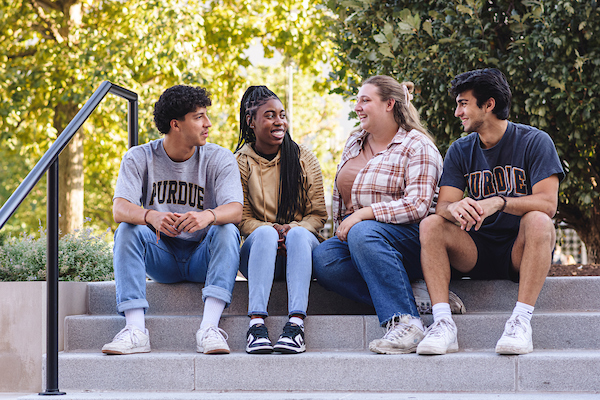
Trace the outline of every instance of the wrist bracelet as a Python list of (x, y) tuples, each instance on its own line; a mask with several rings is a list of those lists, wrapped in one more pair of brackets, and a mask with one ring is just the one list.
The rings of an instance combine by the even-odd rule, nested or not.
[(148, 224), (147, 220), (146, 219), (147, 215), (151, 210), (152, 209), (147, 209), (144, 214), (144, 223), (147, 224)]
[(206, 211), (208, 211), (212, 213), (214, 217), (214, 221), (209, 224), (209, 226), (212, 225), (216, 224), (217, 221), (217, 217), (215, 211), (211, 209), (207, 209)]
[(505, 196), (503, 195), (499, 195), (499, 196), (503, 201), (504, 202), (502, 206), (499, 210), (499, 212), (503, 212), (507, 205), (507, 200)]

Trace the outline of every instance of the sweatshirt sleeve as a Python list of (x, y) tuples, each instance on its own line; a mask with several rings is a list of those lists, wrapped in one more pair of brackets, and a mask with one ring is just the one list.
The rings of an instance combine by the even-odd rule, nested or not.
[(326, 222), (328, 217), (325, 203), (324, 194), (322, 172), (317, 158), (312, 152), (303, 146), (301, 146), (301, 161), (305, 177), (305, 188), (307, 192), (307, 197), (309, 201), (306, 207), (302, 220), (291, 222), (289, 226), (300, 226), (305, 228), (314, 234), (318, 236), (318, 231), (322, 228)]
[(244, 201), (243, 206), (242, 219), (238, 226), (241, 235), (245, 238), (251, 234), (256, 229), (261, 226), (266, 225), (273, 226), (273, 223), (261, 221), (255, 218), (249, 199), (248, 181), (249, 169), (246, 155), (238, 154), (236, 158), (237, 158), (238, 165), (240, 172)]

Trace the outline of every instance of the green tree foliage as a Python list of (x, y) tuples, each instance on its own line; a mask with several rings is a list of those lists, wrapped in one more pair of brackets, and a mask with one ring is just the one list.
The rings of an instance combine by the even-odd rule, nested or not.
[[(152, 112), (153, 104), (164, 89), (175, 84), (202, 85), (212, 93), (213, 105), (209, 111), (213, 122), (210, 140), (231, 149), (237, 143), (239, 98), (249, 84), (270, 84), (276, 78), (266, 73), (251, 81), (252, 67), (248, 58), (248, 48), (254, 43), (263, 46), (268, 58), (276, 52), (283, 54), (282, 65), (295, 64), (298, 69), (297, 77), (304, 80), (302, 89), (314, 96), (327, 90), (326, 80), (318, 77), (323, 64), (328, 62), (331, 47), (326, 40), (327, 32), (323, 15), (327, 10), (312, 0), (263, 1), (239, 0), (217, 0), (208, 2), (196, 0), (102, 0), (0, 0), (0, 155), (0, 171), (2, 178), (0, 205), (4, 202), (102, 81), (107, 80), (137, 92), (140, 97), (140, 144), (160, 136), (153, 126)], [(96, 223), (115, 227), (111, 211), (111, 199), (121, 157), (126, 150), (127, 109), (125, 100), (108, 95), (81, 130), (82, 143), (65, 158), (72, 164), (59, 170), (61, 182), (80, 179), (85, 189), (85, 214)], [(43, 179), (9, 222), (8, 229), (13, 231), (35, 226), (45, 219), (45, 179)], [(68, 219), (76, 222), (60, 225), (64, 233), (80, 225), (84, 215), (71, 203), (72, 191), (61, 188), (61, 221)], [(322, 113), (319, 103), (306, 101), (295, 105), (295, 109), (315, 108), (311, 121), (328, 120), (330, 111)]]
[(597, 150), (600, 139), (600, 96), (600, 11), (597, 0), (513, 1), (451, 0), (420, 2), (403, 0), (384, 2), (373, 0), (326, 1), (335, 16), (332, 22), (339, 58), (345, 62), (332, 77), (340, 83), (338, 93), (356, 93), (359, 80), (374, 74), (385, 74), (416, 82), (419, 92), (415, 100), (423, 118), (436, 138), (441, 151), (445, 153), (450, 143), (461, 136), (460, 122), (453, 116), (454, 101), (448, 94), (449, 82), (456, 74), (476, 68), (497, 67), (506, 74), (513, 91), (513, 103), (510, 117), (512, 121), (533, 125), (548, 132), (554, 140), (567, 174), (560, 188), (560, 203), (557, 219), (573, 226), (587, 246), (589, 262), (600, 263), (600, 161)]

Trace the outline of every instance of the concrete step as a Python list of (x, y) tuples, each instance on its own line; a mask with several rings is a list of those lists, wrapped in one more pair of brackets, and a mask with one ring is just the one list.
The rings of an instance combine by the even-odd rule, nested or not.
[(60, 389), (68, 391), (125, 391), (160, 392), (213, 391), (249, 392), (272, 391), (349, 392), (395, 392), (520, 393), (543, 392), (566, 393), (595, 393), (600, 387), (600, 350), (573, 351), (537, 351), (523, 356), (500, 356), (491, 351), (471, 352), (462, 351), (444, 356), (421, 356), (414, 354), (394, 356), (378, 355), (364, 351), (338, 352), (322, 352), (312, 351), (297, 355), (250, 355), (240, 352), (218, 356), (205, 355), (189, 352), (160, 352), (123, 356), (107, 356), (100, 353), (61, 353), (59, 357), (59, 375)]
[[(328, 392), (302, 391), (292, 392), (288, 391), (224, 392), (188, 391), (184, 392), (68, 392), (59, 400), (195, 400), (199, 399), (206, 400), (337, 400), (565, 400), (566, 393), (525, 393), (521, 392), (507, 393), (465, 393), (431, 392), (427, 393), (407, 392), (381, 392), (377, 391), (367, 392)], [(595, 393), (568, 393), (568, 400), (597, 400), (599, 396)], [(0, 393), (0, 400), (39, 400), (39, 394), (26, 395), (4, 396)]]
[[(554, 311), (600, 311), (600, 277), (548, 277), (536, 305), (536, 312)], [(451, 288), (464, 302), (468, 312), (487, 312), (512, 311), (517, 298), (518, 284), (508, 281), (484, 281), (459, 280), (451, 282)], [(147, 297), (150, 304), (148, 315), (195, 315), (201, 313), (203, 306), (201, 298), (202, 284), (184, 283), (168, 285), (147, 281)], [(375, 314), (372, 307), (350, 300), (322, 288), (316, 281), (312, 283), (310, 293), (308, 315), (356, 315)], [(114, 282), (89, 283), (88, 290), (88, 300), (89, 314), (116, 314), (115, 291)], [(247, 315), (248, 290), (246, 281), (242, 280), (235, 283), (232, 305), (224, 311), (226, 315)], [(271, 315), (287, 315), (287, 292), (285, 282), (274, 282), (268, 310)]]
[[(536, 312), (532, 321), (534, 348), (539, 349), (596, 349), (600, 348), (600, 319), (600, 312)], [(306, 317), (305, 326), (306, 341), (308, 349), (323, 351), (329, 350), (342, 351), (367, 350), (369, 342), (382, 336), (384, 330), (379, 325), (377, 317), (373, 315), (365, 316), (323, 316), (314, 315)], [(117, 316), (71, 316), (65, 320), (65, 351), (99, 351), (104, 344), (110, 342), (114, 336), (124, 325), (124, 318)], [(195, 334), (201, 322), (201, 316), (155, 316), (146, 317), (152, 348), (159, 351), (195, 351)], [(493, 350), (503, 330), (510, 313), (470, 313), (463, 315), (455, 315), (454, 319), (457, 325), (460, 348), (468, 350)], [(245, 316), (224, 316), (219, 326), (229, 334), (228, 343), (233, 351), (243, 351), (245, 347), (245, 338), (249, 319)], [(287, 319), (285, 316), (268, 317), (266, 323), (272, 340), (276, 341)], [(431, 324), (432, 318), (428, 315), (423, 317), (426, 324)]]

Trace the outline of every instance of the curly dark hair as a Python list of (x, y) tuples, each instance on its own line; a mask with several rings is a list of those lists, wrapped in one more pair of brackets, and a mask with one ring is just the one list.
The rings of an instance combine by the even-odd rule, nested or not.
[(205, 88), (182, 85), (175, 85), (165, 90), (157, 101), (154, 106), (154, 121), (157, 128), (162, 134), (167, 134), (170, 130), (170, 122), (174, 119), (181, 121), (185, 119), (185, 115), (196, 110), (199, 107), (207, 107), (211, 105), (210, 93)]
[(451, 82), (451, 87), (450, 92), (455, 99), (459, 94), (472, 89), (473, 95), (477, 100), (477, 105), (480, 109), (488, 99), (494, 98), (496, 104), (493, 112), (499, 119), (504, 120), (508, 118), (512, 96), (510, 87), (504, 74), (499, 70), (495, 68), (486, 68), (462, 73), (456, 76)]

